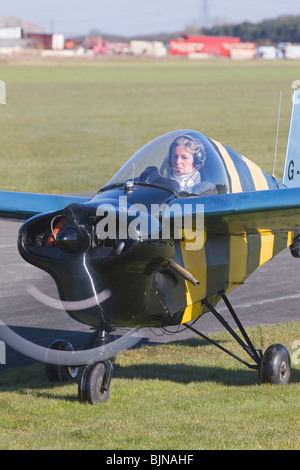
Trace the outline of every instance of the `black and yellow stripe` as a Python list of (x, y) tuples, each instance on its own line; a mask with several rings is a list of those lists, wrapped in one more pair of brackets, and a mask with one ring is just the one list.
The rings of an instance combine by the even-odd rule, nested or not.
[(264, 190), (277, 188), (278, 182), (272, 177), (266, 173), (257, 165), (240, 154), (216, 141), (212, 141), (216, 147), (225, 165), (231, 183), (230, 192), (234, 193), (239, 192)]
[[(200, 283), (200, 287), (195, 287), (186, 281), (186, 306), (181, 323), (187, 322), (196, 318), (204, 312), (202, 300), (208, 297), (215, 305), (220, 297), (215, 294), (223, 290), (228, 293), (244, 282), (247, 277), (259, 267), (272, 258), (283, 249), (291, 244), (293, 240), (293, 233), (287, 231), (274, 233), (269, 230), (257, 230), (249, 235), (242, 224), (238, 227), (236, 222), (234, 228), (227, 227), (226, 233), (220, 234), (205, 233), (205, 244), (199, 251), (187, 251), (184, 242), (180, 242), (182, 260), (185, 267)], [(213, 141), (225, 165), (230, 181), (230, 192), (235, 193), (249, 191), (258, 191), (278, 188), (278, 182), (272, 177), (259, 168), (256, 164), (239, 154), (217, 142)]]

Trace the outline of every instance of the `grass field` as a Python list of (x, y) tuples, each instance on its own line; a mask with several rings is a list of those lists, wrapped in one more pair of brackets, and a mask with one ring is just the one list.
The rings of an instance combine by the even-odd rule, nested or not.
[[(46, 379), (43, 364), (0, 374), (1, 396), (0, 426), (1, 430), (0, 449), (73, 449), (132, 450), (189, 450), (212, 449), (300, 449), (299, 394), (300, 365), (293, 364), (292, 377), (289, 386), (258, 385), (257, 372), (250, 370), (199, 338), (164, 345), (149, 346), (125, 352), (115, 358), (110, 397), (106, 403), (97, 405), (82, 404), (77, 401), (77, 384), (59, 385), (49, 385)], [(300, 336), (300, 322), (253, 329), (249, 332), (259, 347), (280, 340), (290, 348), (292, 344)], [(240, 353), (239, 346), (225, 333), (213, 336), (221, 344), (236, 353)], [(300, 352), (292, 351), (298, 358)]]
[[(276, 175), (281, 177), (291, 109), (291, 83), (299, 77), (299, 62), (190, 62), (180, 61), (148, 61), (37, 63), (0, 63), (0, 79), (6, 82), (6, 105), (0, 105), (1, 142), (0, 151), (0, 189), (7, 190), (60, 193), (97, 191), (132, 154), (151, 139), (174, 129), (189, 128), (198, 130), (232, 147), (257, 163), (266, 171), (272, 173), (276, 133), (279, 93), (283, 92)], [(190, 341), (128, 351), (116, 358), (110, 398), (107, 403), (94, 407), (78, 403), (76, 384), (49, 386), (41, 364), (20, 370), (0, 372), (0, 449), (296, 449), (300, 449), (300, 425), (299, 364), (294, 360), (292, 382), (286, 387), (258, 386), (257, 372), (251, 371), (200, 340)], [(300, 338), (300, 322), (254, 329), (250, 334), (258, 348), (279, 341), (289, 347)], [(214, 338), (237, 353), (236, 347), (226, 335), (219, 334)]]
[(7, 104), (0, 107), (1, 141), (1, 166), (0, 187), (4, 189), (49, 192), (64, 192), (91, 191), (99, 189), (133, 153), (150, 140), (171, 130), (189, 128), (197, 130), (236, 149), (272, 173), (275, 146), (279, 93), (283, 92), (281, 119), (278, 148), (277, 176), (282, 175), (291, 106), (291, 84), (298, 76), (299, 62), (193, 62), (189, 61), (125, 62), (114, 62), (43, 64), (0, 64), (0, 79), (6, 82)]

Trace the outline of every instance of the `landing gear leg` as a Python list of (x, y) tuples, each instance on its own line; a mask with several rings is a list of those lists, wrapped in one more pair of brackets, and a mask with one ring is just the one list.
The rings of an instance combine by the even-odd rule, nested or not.
[(247, 353), (254, 362), (254, 364), (250, 364), (226, 349), (210, 338), (204, 335), (186, 323), (185, 326), (209, 342), (244, 364), (249, 368), (258, 370), (259, 378), (261, 383), (282, 384), (286, 384), (289, 382), (291, 369), (290, 358), (288, 351), (285, 347), (279, 344), (274, 344), (268, 347), (263, 355), (261, 350), (256, 350), (233, 308), (224, 292), (220, 292), (222, 298), (233, 318), (242, 336), (241, 338), (230, 326), (222, 316), (210, 303), (206, 298), (202, 301), (211, 312), (232, 336)]
[[(80, 402), (94, 404), (101, 402), (105, 402), (109, 396), (110, 383), (112, 375), (113, 369), (112, 363), (107, 359), (100, 362), (88, 364), (82, 367), (78, 381), (78, 394)], [(109, 335), (105, 330), (95, 332), (92, 336), (91, 341), (88, 343), (87, 348), (94, 347), (99, 347), (109, 342)]]

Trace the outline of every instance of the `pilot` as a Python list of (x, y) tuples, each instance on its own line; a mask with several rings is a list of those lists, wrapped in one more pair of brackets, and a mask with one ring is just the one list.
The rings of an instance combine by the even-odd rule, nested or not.
[(218, 194), (215, 185), (207, 181), (201, 181), (201, 175), (200, 171), (204, 164), (205, 160), (205, 151), (201, 142), (196, 138), (191, 135), (187, 134), (176, 138), (170, 146), (167, 162), (168, 169), (165, 168), (165, 173), (167, 169), (167, 176), (178, 183), (180, 192), (181, 191), (198, 194)]

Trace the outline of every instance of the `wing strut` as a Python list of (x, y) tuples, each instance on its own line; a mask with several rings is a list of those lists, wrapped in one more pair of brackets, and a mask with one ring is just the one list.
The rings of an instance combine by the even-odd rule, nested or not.
[(262, 358), (262, 350), (256, 350), (239, 319), (232, 306), (229, 300), (223, 291), (220, 294), (225, 304), (233, 318), (241, 333), (244, 338), (244, 340), (234, 331), (224, 318), (210, 303), (206, 298), (202, 301), (210, 311), (216, 318), (225, 328), (244, 350), (251, 357), (255, 364), (250, 364), (245, 361), (219, 344), (215, 341), (203, 334), (198, 331), (190, 325), (186, 323), (184, 325), (189, 329), (201, 337), (217, 347), (229, 355), (245, 365), (249, 368), (259, 370)]

